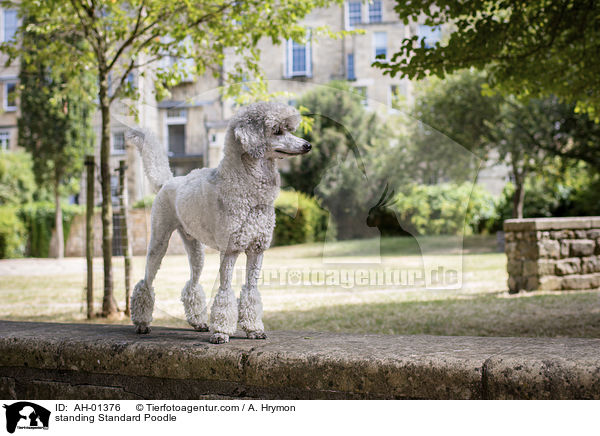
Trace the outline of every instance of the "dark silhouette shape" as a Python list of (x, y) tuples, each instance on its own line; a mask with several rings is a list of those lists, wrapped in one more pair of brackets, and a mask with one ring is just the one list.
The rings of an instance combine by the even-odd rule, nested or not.
[[(38, 419), (40, 420), (44, 428), (48, 427), (51, 412), (43, 407), (31, 402), (21, 401), (23, 402), (17, 402), (10, 405), (2, 405), (6, 410), (6, 428), (9, 433), (14, 433), (18, 423), (22, 419), (29, 419), (29, 426), (33, 427), (38, 426)], [(35, 411), (27, 416), (20, 415), (20, 413), (25, 407), (30, 407)]]

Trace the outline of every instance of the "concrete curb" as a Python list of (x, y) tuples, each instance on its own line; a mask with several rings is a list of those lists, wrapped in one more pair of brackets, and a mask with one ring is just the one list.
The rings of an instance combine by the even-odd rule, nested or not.
[(267, 398), (290, 399), (334, 398), (431, 399), (569, 399), (600, 398), (600, 340), (565, 338), (507, 338), (361, 335), (299, 332), (271, 332), (268, 341), (257, 341), (235, 338), (227, 345), (208, 344), (209, 335), (188, 330), (156, 327), (149, 336), (136, 336), (131, 326), (13, 322), (0, 320), (0, 396), (9, 399), (119, 399)]

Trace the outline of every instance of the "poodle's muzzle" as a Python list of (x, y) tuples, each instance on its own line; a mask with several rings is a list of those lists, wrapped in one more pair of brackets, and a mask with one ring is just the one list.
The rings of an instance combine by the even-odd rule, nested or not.
[(272, 150), (278, 157), (283, 157), (299, 155), (306, 154), (312, 149), (312, 145), (307, 141), (294, 135), (289, 133), (284, 133), (281, 137), (274, 141), (275, 143)]

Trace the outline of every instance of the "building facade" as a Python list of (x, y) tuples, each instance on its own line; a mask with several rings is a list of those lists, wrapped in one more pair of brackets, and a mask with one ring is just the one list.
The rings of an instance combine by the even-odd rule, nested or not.
[[(333, 80), (347, 80), (364, 99), (364, 105), (392, 108), (402, 99), (411, 101), (411, 83), (407, 80), (383, 75), (381, 71), (371, 66), (375, 59), (387, 59), (398, 49), (402, 40), (415, 35), (426, 38), (426, 44), (433, 44), (441, 38), (441, 30), (413, 23), (404, 25), (393, 10), (394, 0), (372, 0), (368, 1), (347, 1), (342, 5), (337, 4), (327, 8), (315, 10), (302, 21), (308, 30), (304, 41), (283, 41), (279, 46), (263, 40), (259, 42), (262, 68), (271, 92), (286, 92), (291, 103), (312, 86), (324, 85)], [(167, 101), (155, 102), (152, 74), (141, 75), (137, 71), (129, 78), (140, 94), (139, 101), (117, 102), (112, 111), (114, 115), (111, 125), (111, 165), (116, 169), (119, 161), (125, 159), (128, 165), (128, 191), (131, 202), (151, 193), (148, 182), (142, 172), (141, 161), (136, 151), (125, 148), (124, 133), (129, 126), (140, 125), (156, 132), (165, 146), (174, 175), (182, 175), (197, 167), (217, 165), (221, 158), (226, 125), (235, 108), (235, 102), (223, 99), (221, 91), (223, 80), (208, 74), (202, 77), (189, 76), (183, 83), (171, 89), (171, 96)], [(0, 147), (10, 150), (17, 148), (17, 121), (18, 112), (17, 89), (18, 65), (2, 68), (0, 75), (0, 96), (4, 105), (0, 114)], [(13, 37), (18, 24), (16, 11), (2, 10), (0, 14), (0, 36), (4, 42)], [(324, 26), (335, 32), (353, 30), (358, 32), (339, 39), (332, 39), (317, 32)], [(234, 65), (235, 57), (227, 57), (222, 68), (223, 75)], [(100, 117), (97, 113), (93, 120), (99, 143)], [(138, 114), (137, 122), (127, 110), (133, 107)], [(175, 58), (165, 62), (178, 62)]]

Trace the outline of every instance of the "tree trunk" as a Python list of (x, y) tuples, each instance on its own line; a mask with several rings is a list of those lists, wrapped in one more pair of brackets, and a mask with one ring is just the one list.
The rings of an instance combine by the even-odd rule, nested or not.
[(93, 266), (94, 244), (94, 228), (93, 224), (94, 210), (94, 191), (95, 169), (95, 161), (93, 155), (88, 155), (85, 160), (86, 166), (87, 183), (86, 184), (86, 255), (87, 277), (87, 318), (90, 319), (94, 316), (93, 310), (94, 306), (93, 297)]
[(99, 99), (100, 103), (102, 124), (101, 128), (100, 159), (101, 188), (102, 194), (102, 211), (101, 215), (102, 223), (102, 246), (104, 273), (104, 293), (102, 311), (102, 315), (106, 317), (119, 311), (113, 293), (112, 256), (112, 241), (113, 237), (112, 214), (112, 201), (110, 169), (110, 102), (108, 92), (108, 74), (101, 66), (99, 77)]
[(55, 237), (56, 249), (55, 256), (60, 259), (64, 257), (64, 239), (63, 222), (61, 202), (59, 190), (60, 183), (58, 179), (55, 182), (54, 190), (55, 198)]
[(524, 196), (525, 192), (524, 185), (524, 177), (521, 173), (521, 175), (515, 175), (515, 191), (513, 195), (513, 218), (519, 218), (519, 219), (523, 218)]

